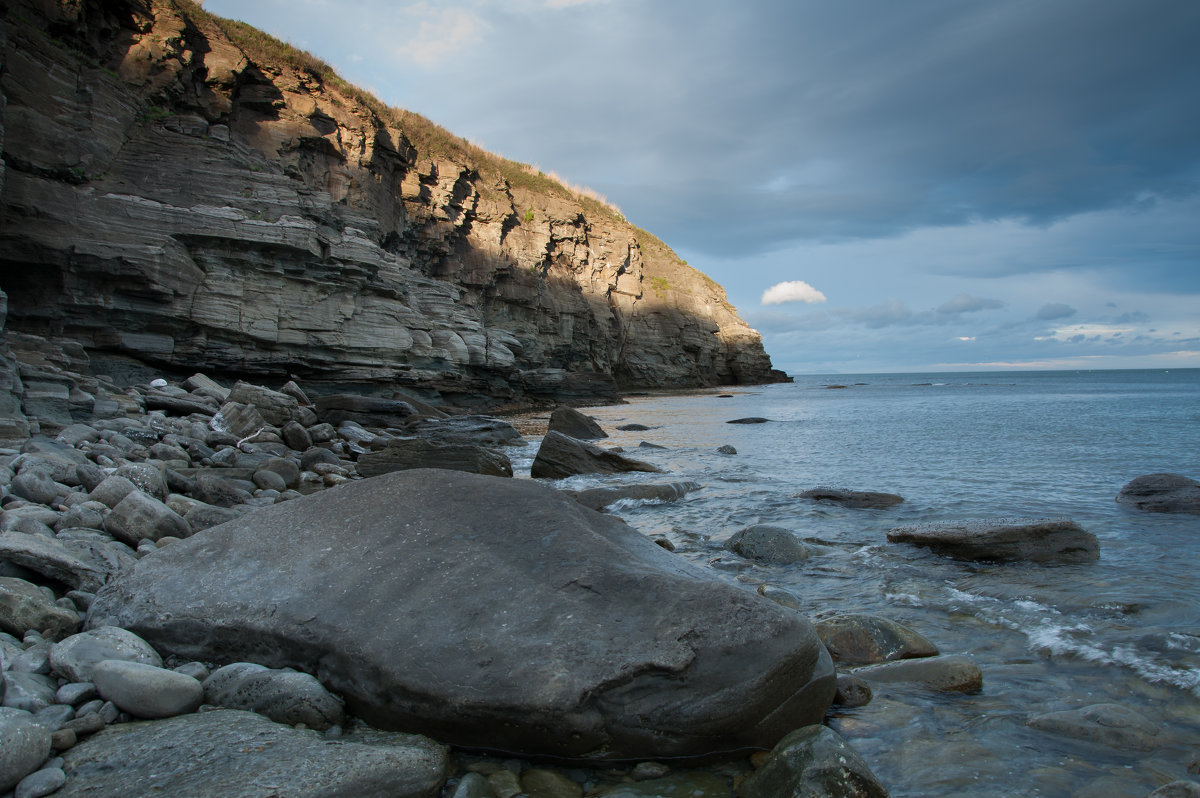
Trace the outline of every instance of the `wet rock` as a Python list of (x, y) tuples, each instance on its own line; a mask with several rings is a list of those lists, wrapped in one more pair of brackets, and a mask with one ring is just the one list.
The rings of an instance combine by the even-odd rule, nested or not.
[(768, 423), (769, 419), (761, 417), (745, 417), (727, 421), (728, 424), (757, 424)]
[(562, 774), (555, 771), (538, 768), (533, 768), (523, 772), (520, 776), (520, 790), (529, 798), (581, 798), (583, 791), (582, 786)]
[(136, 546), (142, 539), (157, 540), (163, 536), (188, 537), (193, 532), (185, 520), (161, 501), (139, 491), (130, 493), (115, 506), (105, 519), (105, 529), (117, 539), (131, 546)]
[(798, 494), (800, 498), (836, 503), (851, 508), (863, 508), (880, 509), (896, 505), (903, 502), (903, 498), (897, 494), (826, 487), (817, 487)]
[(59, 606), (40, 588), (22, 579), (0, 577), (0, 630), (21, 637), (29, 630), (48, 631), (53, 638), (76, 632), (80, 623), (77, 613)]
[(939, 652), (935, 646), (916, 632), (898, 623), (881, 617), (866, 615), (843, 615), (816, 622), (817, 632), (835, 662), (851, 664), (866, 664), (905, 659), (937, 656)]
[(34, 719), (32, 715), (26, 711), (0, 707), (0, 791), (7, 791), (14, 787), (25, 777), (39, 768), (51, 752), (51, 733)]
[(330, 693), (312, 675), (288, 669), (273, 669), (252, 663), (235, 663), (218, 669), (204, 680), (203, 689), (205, 702), (226, 708), (253, 711), (266, 716), (277, 722), (291, 725), (302, 723), (311, 729), (323, 730), (344, 723), (344, 709), (341, 701)]
[(1156, 473), (1138, 477), (1123, 486), (1116, 498), (1116, 502), (1151, 512), (1200, 514), (1200, 482), (1180, 475), (1167, 473)]
[(57, 673), (72, 682), (93, 682), (92, 675), (97, 663), (107, 660), (117, 660), (140, 663), (159, 667), (163, 666), (161, 657), (147, 642), (128, 630), (116, 627), (93, 624), (91, 629), (69, 637), (54, 646), (51, 652), (51, 664)]
[(702, 771), (691, 771), (673, 774), (660, 778), (629, 784), (623, 784), (591, 793), (596, 798), (733, 798), (733, 793), (727, 780), (713, 773)]
[(93, 665), (93, 681), (100, 696), (106, 700), (111, 701), (122, 711), (139, 718), (148, 719), (166, 718), (194, 711), (204, 698), (204, 690), (200, 682), (189, 676), (144, 663), (119, 660), (102, 660)]
[(1147, 796), (1147, 798), (1200, 798), (1200, 784), (1194, 781), (1184, 780), (1177, 780), (1156, 789)]
[(834, 704), (846, 708), (851, 708), (863, 706), (869, 703), (872, 697), (872, 690), (866, 681), (851, 674), (839, 674), (837, 678)]
[(1071, 521), (1063, 519), (998, 519), (935, 523), (892, 528), (887, 535), (888, 542), (910, 544), (927, 547), (937, 554), (963, 560), (1052, 562), (1084, 562), (1099, 559), (1099, 545), (1096, 537)]
[(601, 510), (619, 501), (626, 500), (661, 501), (666, 502), (678, 500), (688, 493), (700, 489), (700, 484), (693, 482), (679, 482), (677, 483), (629, 485), (613, 487), (588, 489), (570, 492), (576, 501), (595, 510)]
[(42, 798), (55, 792), (66, 783), (66, 774), (60, 767), (52, 767), (36, 771), (25, 777), (18, 785), (14, 792), (14, 798)]
[(415, 729), (472, 747), (573, 757), (647, 758), (712, 754), (714, 739), (730, 749), (771, 744), (791, 728), (820, 720), (833, 696), (832, 664), (807, 620), (743, 589), (719, 581), (666, 552), (617, 519), (590, 511), (559, 492), (530, 481), (498, 479), (438, 469), (386, 474), (256, 511), (253, 525), (228, 524), (172, 545), (139, 562), (132, 575), (96, 596), (88, 623), (119, 625), (134, 631), (163, 651), (190, 659), (236, 658), (309, 672), (345, 699), (348, 711), (379, 727)]
[(925, 658), (894, 661), (855, 669), (852, 674), (871, 683), (916, 683), (931, 689), (946, 692), (974, 692), (982, 688), (982, 674), (974, 658), (966, 655), (944, 655)]
[(715, 450), (720, 454), (726, 455), (728, 456), (737, 455), (737, 449), (731, 445), (726, 444), (719, 447)]
[(1139, 712), (1123, 705), (1108, 703), (1074, 709), (1041, 714), (1029, 719), (1027, 725), (1033, 728), (1118, 749), (1141, 751), (1151, 751), (1160, 746), (1160, 729)]
[(627, 458), (557, 432), (548, 432), (544, 438), (531, 468), (531, 476), (535, 478), (549, 478), (556, 479), (578, 474), (603, 473), (619, 473), (632, 471), (660, 473), (661, 469), (646, 463)]
[(564, 405), (556, 408), (550, 415), (548, 426), (548, 431), (554, 431), (578, 440), (589, 440), (607, 438), (607, 434), (594, 419), (569, 406)]
[(764, 764), (739, 784), (739, 798), (779, 798), (783, 796), (804, 796), (808, 798), (887, 798), (888, 793), (856, 751), (837, 733), (824, 726), (814, 725), (798, 729), (789, 734), (774, 747)]
[(357, 470), (364, 478), (403, 470), (436, 468), (510, 478), (513, 474), (511, 463), (504, 454), (471, 444), (441, 444), (423, 439), (390, 439), (382, 449), (361, 455), (357, 462)]
[(810, 547), (801, 542), (792, 531), (782, 527), (766, 524), (756, 524), (737, 532), (727, 541), (726, 548), (745, 558), (771, 564), (790, 564), (807, 560), (813, 553)]
[(154, 721), (136, 722), (109, 727), (63, 754), (68, 782), (56, 795), (62, 798), (129, 794), (129, 784), (152, 784), (164, 795), (216, 798), (238, 795), (286, 795), (290, 798), (316, 798), (320, 796), (353, 796), (361, 798), (434, 798), (447, 775), (448, 750), (421, 738), (399, 736), (394, 744), (364, 744), (345, 739), (329, 740), (316, 731), (291, 729), (254, 713), (223, 709)]

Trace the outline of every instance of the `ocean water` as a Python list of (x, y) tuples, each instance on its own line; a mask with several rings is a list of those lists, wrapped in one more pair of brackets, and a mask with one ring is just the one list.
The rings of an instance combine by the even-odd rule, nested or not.
[[(603, 442), (669, 473), (572, 477), (558, 486), (576, 489), (604, 484), (693, 480), (703, 487), (676, 503), (629, 503), (611, 510), (647, 535), (668, 537), (681, 555), (725, 580), (789, 591), (812, 620), (847, 613), (874, 613), (913, 627), (946, 654), (972, 654), (983, 671), (983, 690), (973, 695), (941, 694), (913, 686), (880, 685), (867, 707), (834, 711), (827, 721), (859, 751), (895, 796), (1142, 796), (1170, 781), (1188, 777), (1188, 763), (1200, 754), (1200, 516), (1135, 512), (1113, 501), (1121, 486), (1136, 476), (1165, 470), (1200, 479), (1200, 370), (805, 376), (791, 384), (631, 397), (626, 404), (586, 409), (612, 436)], [(996, 518), (1071, 518), (1099, 538), (1101, 560), (1081, 565), (973, 564), (948, 560), (919, 548), (885, 541), (890, 527), (919, 522)], [(1154, 751), (1134, 753), (1028, 728), (1031, 715), (1100, 703), (1118, 703), (1143, 714), (1159, 731)], [(730, 535), (755, 522), (780, 525), (825, 546), (826, 553), (803, 563), (777, 567), (746, 561), (722, 548)], [(884, 510), (854, 509), (797, 498), (799, 492), (819, 485), (899, 493), (905, 503)], [(526, 475), (537, 446), (515, 450), (514, 467)], [(771, 423), (733, 426), (727, 420), (763, 416)], [(649, 431), (620, 432), (617, 425), (647, 424)], [(735, 446), (737, 455), (718, 454), (721, 445)], [(643, 440), (666, 448), (638, 447)]]

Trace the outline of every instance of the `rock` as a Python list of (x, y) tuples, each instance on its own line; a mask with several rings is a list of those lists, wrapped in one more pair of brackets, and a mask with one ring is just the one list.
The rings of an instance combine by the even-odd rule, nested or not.
[(837, 503), (850, 508), (863, 508), (880, 509), (889, 507), (903, 502), (903, 498), (896, 494), (825, 487), (817, 487), (798, 494), (800, 498)]
[(868, 664), (905, 659), (937, 656), (939, 652), (935, 646), (919, 634), (905, 626), (881, 617), (866, 615), (842, 615), (816, 622), (816, 630), (834, 661), (850, 664)]
[(1200, 783), (1188, 780), (1178, 780), (1159, 787), (1149, 794), (1146, 798), (1200, 798)]
[(590, 793), (595, 798), (733, 798), (733, 794), (726, 779), (716, 774), (703, 771), (692, 771), (672, 774), (664, 777), (630, 784), (624, 784)]
[(112, 548), (102, 543), (46, 538), (14, 532), (0, 533), (0, 560), (7, 560), (72, 588), (93, 592), (131, 563), (128, 557), (114, 552)]
[(872, 697), (872, 690), (866, 681), (851, 674), (839, 674), (837, 678), (837, 686), (834, 700), (834, 704), (846, 708), (851, 708), (863, 706), (869, 703)]
[(226, 708), (253, 711), (266, 716), (277, 722), (292, 725), (302, 723), (312, 729), (323, 730), (340, 725), (345, 721), (343, 703), (330, 693), (311, 675), (288, 669), (273, 669), (251, 663), (234, 663), (215, 670), (202, 684), (205, 702)]
[(365, 477), (412, 469), (444, 469), (510, 478), (513, 474), (511, 463), (505, 455), (476, 445), (468, 444), (440, 444), (428, 440), (403, 438), (389, 440), (384, 448), (361, 455), (357, 463), (358, 473)]
[(814, 725), (794, 730), (776, 745), (763, 765), (740, 783), (738, 798), (780, 798), (784, 796), (803, 796), (807, 798), (887, 798), (888, 792), (853, 748), (837, 733), (825, 726)]
[(1026, 724), (1033, 728), (1122, 750), (1151, 751), (1160, 746), (1161, 730), (1134, 709), (1118, 704), (1107, 703), (1091, 705), (1077, 709), (1052, 712), (1033, 716)]
[(202, 503), (198, 503), (187, 511), (183, 517), (193, 531), (198, 532), (223, 523), (234, 520), (240, 517), (241, 513), (228, 508), (218, 507)]
[(318, 417), (320, 421), (337, 425), (345, 421), (353, 421), (368, 427), (402, 427), (406, 419), (417, 414), (415, 408), (406, 401), (342, 393), (319, 396), (315, 401)]
[(150, 410), (162, 410), (168, 413), (181, 416), (187, 416), (195, 413), (207, 416), (214, 416), (218, 409), (217, 403), (200, 397), (170, 395), (155, 391), (149, 391), (144, 394), (145, 409)]
[(581, 490), (570, 492), (576, 501), (595, 510), (601, 510), (620, 501), (634, 500), (639, 501), (653, 501), (668, 502), (677, 500), (688, 493), (700, 489), (700, 484), (691, 481), (685, 482), (658, 484), (643, 484)]
[(196, 475), (194, 479), (195, 486), (191, 494), (193, 498), (212, 506), (228, 508), (243, 504), (251, 498), (248, 492), (240, 488), (230, 480), (219, 475), (219, 471), (225, 471), (229, 469), (213, 469), (216, 473), (201, 473)]
[(69, 682), (58, 689), (55, 698), (55, 703), (67, 705), (76, 705), (96, 697), (97, 693), (94, 684), (90, 682)]
[(582, 786), (559, 772), (538, 768), (533, 768), (523, 772), (520, 776), (520, 791), (530, 798), (581, 798), (583, 791)]
[(105, 529), (119, 540), (134, 547), (143, 539), (157, 540), (165, 536), (184, 538), (193, 534), (186, 520), (161, 501), (139, 491), (132, 491), (114, 507), (105, 520)]
[(52, 478), (48, 472), (37, 469), (27, 469), (11, 479), (10, 491), (15, 495), (33, 502), (44, 505), (51, 505), (62, 490)]
[(157, 667), (162, 667), (162, 659), (147, 642), (128, 630), (111, 626), (92, 624), (89, 630), (69, 637), (54, 646), (51, 652), (51, 663), (57, 673), (72, 682), (93, 682), (92, 675), (97, 663), (107, 660), (118, 660), (145, 664)]
[(618, 430), (623, 431), (647, 431), (651, 429), (651, 427), (638, 423), (628, 423), (617, 427)]
[(484, 776), (476, 772), (468, 772), (462, 777), (452, 793), (451, 798), (494, 798), (489, 783)]
[(120, 710), (138, 718), (149, 719), (165, 718), (195, 711), (205, 697), (201, 683), (192, 677), (144, 663), (119, 660), (102, 660), (93, 665), (93, 681), (100, 696), (114, 703)]
[(121, 625), (143, 636), (161, 650), (189, 659), (233, 658), (306, 671), (344, 698), (348, 711), (379, 727), (419, 730), (471, 747), (579, 758), (690, 756), (771, 744), (791, 728), (820, 720), (833, 696), (832, 664), (807, 620), (743, 589), (721, 582), (664, 551), (616, 518), (599, 514), (536, 482), (421, 469), (382, 475), (256, 511), (253, 524), (230, 523), (182, 541), (140, 561), (132, 575), (96, 596), (88, 623)]
[(223, 403), (228, 400), (229, 389), (216, 382), (202, 373), (197, 373), (183, 381), (182, 387), (190, 391), (201, 391), (216, 398)]
[(767, 524), (755, 524), (736, 533), (726, 542), (726, 548), (743, 557), (771, 564), (789, 564), (803, 561), (812, 556), (812, 549), (803, 543), (789, 529)]
[(66, 774), (61, 768), (53, 767), (36, 771), (23, 778), (14, 792), (14, 798), (42, 798), (55, 792), (66, 783)]
[(267, 422), (253, 405), (234, 402), (226, 402), (212, 419), (211, 424), (215, 430), (228, 433), (239, 439), (247, 438), (264, 429), (268, 426)]
[(4, 707), (36, 713), (53, 704), (57, 685), (54, 680), (43, 674), (10, 670), (3, 674), (5, 686), (3, 702)]
[(30, 712), (0, 707), (0, 792), (12, 789), (25, 777), (39, 768), (51, 752), (51, 732), (34, 720)]
[(544, 438), (531, 468), (531, 476), (535, 478), (561, 478), (578, 474), (603, 473), (619, 473), (631, 471), (661, 473), (661, 469), (646, 463), (630, 459), (556, 432), (548, 432)]
[[(278, 493), (288, 489), (287, 483), (277, 472), (261, 469), (254, 473), (252, 478), (254, 483), (261, 489), (266, 490), (273, 490)], [(296, 473), (298, 482), (299, 476), (299, 470), (297, 469)]]
[(755, 424), (768, 423), (769, 419), (761, 417), (745, 417), (727, 421), (728, 424)]
[(253, 406), (266, 423), (276, 427), (297, 419), (299, 403), (295, 397), (284, 393), (238, 380), (230, 391), (227, 402)]
[(59, 606), (38, 587), (22, 579), (0, 577), (0, 630), (21, 637), (30, 629), (45, 632), (55, 638), (76, 632), (81, 621), (75, 612)]
[(974, 658), (964, 655), (942, 655), (923, 658), (894, 661), (855, 669), (853, 675), (872, 683), (917, 683), (930, 689), (947, 692), (974, 692), (982, 688), (982, 674)]
[(166, 481), (164, 472), (157, 467), (146, 463), (131, 463), (120, 467), (114, 472), (115, 476), (126, 478), (138, 489), (160, 501), (165, 500), (167, 493)]
[(310, 448), (313, 444), (312, 438), (307, 430), (298, 421), (288, 421), (281, 429), (280, 433), (286, 445), (291, 449), (302, 452)]
[(1117, 496), (1115, 501), (1149, 512), (1200, 514), (1200, 483), (1181, 475), (1166, 473), (1156, 473), (1138, 477), (1123, 486)]
[(416, 418), (406, 423), (405, 432), (439, 443), (467, 443), (488, 447), (524, 445), (525, 441), (517, 429), (503, 420), (481, 415), (470, 415), (444, 418)]
[(578, 440), (586, 440), (608, 438), (607, 434), (594, 419), (569, 406), (562, 405), (556, 408), (550, 415), (548, 426), (548, 431), (554, 431)]
[(138, 490), (137, 486), (127, 478), (113, 475), (106, 478), (90, 492), (91, 498), (109, 507), (113, 508), (130, 493)]
[(1099, 559), (1099, 545), (1096, 537), (1072, 521), (1051, 519), (998, 519), (934, 523), (893, 528), (887, 535), (888, 542), (905, 543), (928, 547), (937, 554), (963, 560), (1054, 562), (1084, 562)]
[(737, 449), (731, 445), (726, 444), (719, 447), (715, 450), (720, 454), (726, 455), (728, 456), (737, 455)]
[(329, 740), (316, 731), (291, 729), (252, 713), (223, 709), (154, 721), (144, 721), (109, 727), (63, 754), (68, 782), (56, 795), (60, 798), (129, 794), (129, 784), (151, 784), (164, 795), (215, 798), (230, 796), (286, 795), (290, 798), (317, 798), (321, 796), (352, 796), (366, 798), (434, 798), (446, 776), (448, 757), (446, 749), (419, 738), (398, 736), (393, 744), (364, 744), (343, 739)]

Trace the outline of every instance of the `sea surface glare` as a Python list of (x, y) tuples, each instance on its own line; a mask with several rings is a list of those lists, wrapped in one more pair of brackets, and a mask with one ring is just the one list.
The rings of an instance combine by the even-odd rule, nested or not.
[[(647, 535), (667, 537), (681, 555), (726, 580), (786, 590), (813, 621), (846, 613), (873, 613), (911, 626), (947, 654), (971, 654), (983, 671), (983, 690), (974, 694), (945, 694), (909, 685), (877, 684), (873, 701), (860, 709), (834, 709), (827, 721), (860, 752), (894, 796), (1142, 796), (1175, 779), (1200, 779), (1187, 766), (1200, 752), (1200, 515), (1143, 513), (1117, 504), (1113, 497), (1134, 476), (1169, 471), (1200, 480), (1200, 369), (1174, 370), (804, 376), (790, 384), (632, 397), (625, 405), (586, 408), (612, 437), (598, 443), (661, 467), (669, 473), (572, 477), (557, 486), (576, 490), (603, 484), (694, 480), (704, 487), (675, 503), (629, 503), (609, 509)], [(1100, 561), (1074, 565), (963, 563), (885, 539), (894, 526), (949, 520), (1064, 517), (1075, 521), (1100, 539)], [(1154, 750), (1137, 753), (1028, 728), (1032, 715), (1102, 703), (1118, 703), (1141, 713), (1159, 729)], [(722, 548), (729, 536), (756, 522), (785, 526), (826, 553), (786, 567), (756, 564)], [(817, 485), (899, 493), (906, 501), (888, 509), (851, 509), (796, 497)], [(526, 475), (537, 446), (528, 446), (513, 460)], [(764, 416), (770, 423), (736, 426), (727, 420)], [(649, 431), (617, 431), (628, 422), (648, 425)], [(716, 452), (722, 444), (736, 447), (736, 456)], [(638, 447), (643, 440), (666, 448)]]

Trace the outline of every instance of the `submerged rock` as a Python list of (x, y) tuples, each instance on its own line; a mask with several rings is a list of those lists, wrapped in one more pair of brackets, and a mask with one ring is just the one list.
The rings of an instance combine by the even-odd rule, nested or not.
[(358, 798), (434, 798), (445, 780), (449, 756), (445, 748), (421, 738), (398, 735), (395, 744), (361, 743), (345, 739), (331, 740), (314, 731), (292, 729), (251, 712), (223, 709), (155, 721), (112, 725), (63, 754), (67, 783), (55, 794), (63, 798), (130, 795), (132, 786), (149, 787), (164, 795), (203, 798), (258, 795), (285, 795), (289, 798), (317, 798), (323, 796), (354, 796)]
[(755, 524), (736, 533), (726, 542), (726, 548), (745, 558), (772, 564), (790, 564), (804, 561), (813, 555), (813, 550), (798, 539), (793, 532), (785, 528), (768, 524)]
[(1150, 751), (1159, 746), (1160, 729), (1135, 710), (1119, 704), (1106, 703), (1092, 705), (1076, 709), (1046, 713), (1032, 717), (1027, 723), (1030, 727), (1115, 748), (1139, 751)]
[(909, 659), (882, 663), (856, 669), (853, 675), (873, 683), (889, 683), (893, 682), (916, 683), (931, 689), (948, 692), (974, 692), (982, 688), (982, 674), (974, 658), (966, 655), (946, 655), (915, 659)]
[(947, 522), (897, 527), (887, 533), (888, 542), (906, 543), (927, 547), (937, 554), (963, 560), (1087, 562), (1099, 559), (1099, 545), (1096, 537), (1072, 521), (1063, 519), (1028, 519), (1020, 520), (1001, 519)]
[(310, 672), (346, 701), (347, 710), (382, 728), (417, 730), (456, 745), (596, 760), (700, 755), (771, 745), (792, 728), (820, 721), (832, 698), (835, 679), (831, 662), (811, 625), (802, 616), (683, 563), (616, 518), (592, 512), (565, 495), (537, 483), (421, 469), (384, 475), (264, 509), (162, 549), (94, 599), (89, 624), (121, 624), (167, 652), (189, 659), (237, 659)]
[(1123, 486), (1116, 498), (1117, 503), (1129, 505), (1141, 510), (1151, 512), (1200, 514), (1200, 483), (1181, 475), (1166, 473), (1156, 473), (1138, 477)]
[(903, 497), (896, 494), (870, 491), (865, 491), (826, 487), (817, 487), (798, 494), (800, 498), (837, 503), (850, 508), (862, 508), (881, 509), (903, 503)]
[(768, 423), (769, 419), (761, 417), (745, 417), (727, 421), (726, 424), (745, 424), (743, 425)]
[(685, 482), (658, 484), (645, 484), (595, 488), (571, 492), (575, 500), (586, 506), (599, 511), (621, 500), (675, 501), (690, 492), (700, 489), (700, 484), (691, 481)]
[(633, 471), (657, 473), (662, 470), (652, 465), (625, 457), (551, 430), (544, 438), (531, 468), (531, 476), (535, 478), (561, 478), (578, 474), (603, 473), (619, 473)]
[(816, 624), (816, 630), (834, 661), (850, 664), (867, 664), (904, 659), (938, 656), (938, 649), (921, 635), (903, 625), (881, 617), (866, 615), (844, 615), (822, 620)]
[(794, 730), (776, 745), (762, 766), (742, 782), (738, 792), (739, 798), (780, 798), (784, 796), (803, 796), (807, 798), (887, 798), (888, 792), (853, 748), (833, 730), (818, 724)]

